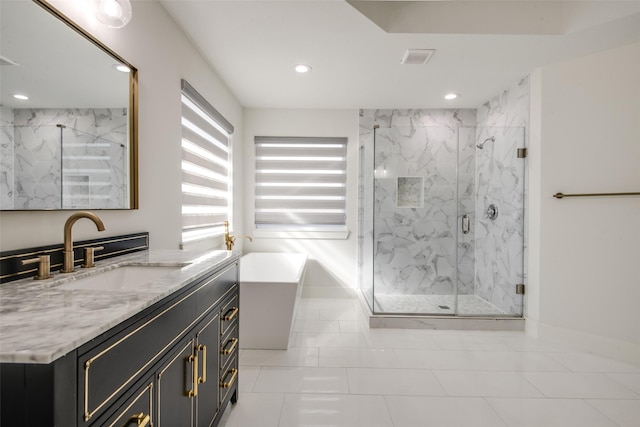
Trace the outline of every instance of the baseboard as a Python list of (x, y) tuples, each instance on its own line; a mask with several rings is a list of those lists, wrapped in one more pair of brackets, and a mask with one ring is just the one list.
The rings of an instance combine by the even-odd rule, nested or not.
[(640, 366), (640, 345), (599, 335), (554, 326), (529, 319), (527, 322), (527, 332), (541, 339), (567, 344), (575, 347), (578, 349), (623, 361), (629, 362)]
[(304, 285), (302, 292), (302, 297), (309, 298), (356, 298), (358, 291), (352, 288), (333, 287), (317, 286), (310, 286)]

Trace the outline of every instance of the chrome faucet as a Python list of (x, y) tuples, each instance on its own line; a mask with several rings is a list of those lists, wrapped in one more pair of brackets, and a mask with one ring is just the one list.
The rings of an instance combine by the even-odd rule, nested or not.
[(253, 239), (249, 236), (234, 236), (229, 234), (229, 225), (228, 221), (225, 221), (224, 224), (225, 228), (225, 232), (224, 237), (227, 250), (231, 251), (235, 242), (236, 238), (240, 237), (241, 238), (247, 238), (251, 243)]
[(60, 273), (70, 273), (75, 271), (74, 266), (74, 257), (72, 235), (72, 228), (76, 221), (81, 218), (87, 218), (93, 221), (96, 225), (98, 231), (104, 231), (105, 227), (101, 219), (94, 213), (86, 211), (81, 211), (73, 214), (68, 218), (64, 226), (64, 249), (63, 253), (64, 257), (63, 268)]

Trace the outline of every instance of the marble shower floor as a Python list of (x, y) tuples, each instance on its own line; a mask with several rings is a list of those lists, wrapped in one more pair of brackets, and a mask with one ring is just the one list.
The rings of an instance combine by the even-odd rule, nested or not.
[[(377, 294), (375, 297), (375, 312), (386, 313), (419, 314), (437, 314), (452, 315), (456, 314), (455, 309), (455, 295), (407, 295), (385, 294)], [(481, 298), (475, 295), (458, 295), (458, 315), (506, 315), (505, 312)]]

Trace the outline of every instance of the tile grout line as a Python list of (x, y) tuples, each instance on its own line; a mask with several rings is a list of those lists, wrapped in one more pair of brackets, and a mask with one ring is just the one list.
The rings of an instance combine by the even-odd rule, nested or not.
[(623, 426), (611, 418), (605, 413), (601, 411), (596, 407), (589, 402), (590, 399), (583, 399), (583, 400), (585, 403), (587, 405), (603, 416), (614, 424), (618, 426), (623, 427)]

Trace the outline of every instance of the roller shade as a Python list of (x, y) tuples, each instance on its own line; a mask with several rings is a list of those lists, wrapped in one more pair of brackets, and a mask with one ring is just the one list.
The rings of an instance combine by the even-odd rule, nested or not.
[(230, 140), (233, 127), (183, 79), (182, 84), (182, 138), (181, 142), (182, 152), (182, 242), (185, 243), (223, 234), (224, 230), (224, 222), (230, 218), (231, 205), (230, 190)]
[(322, 229), (344, 229), (346, 225), (346, 160), (347, 138), (287, 137), (255, 137), (256, 153), (255, 222), (257, 228), (305, 230)]

